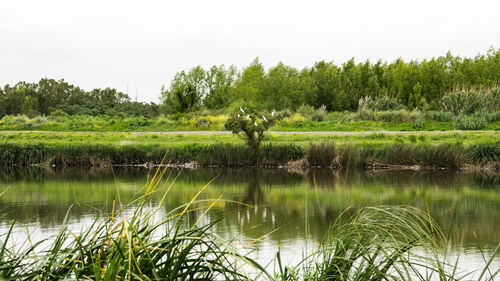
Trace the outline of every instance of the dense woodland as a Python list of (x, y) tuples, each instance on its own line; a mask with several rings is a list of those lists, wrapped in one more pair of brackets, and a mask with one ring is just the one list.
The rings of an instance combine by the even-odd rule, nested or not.
[(51, 114), (55, 112), (59, 114), (78, 115), (136, 116), (153, 117), (163, 114), (184, 113), (204, 110), (229, 111), (243, 104), (247, 104), (265, 110), (278, 110), (289, 109), (295, 111), (304, 104), (314, 108), (324, 108), (328, 111), (357, 111), (362, 98), (369, 97), (373, 100), (382, 97), (391, 100), (395, 100), (406, 109), (437, 109), (442, 96), (456, 88), (497, 86), (500, 81), (500, 50), (491, 49), (485, 54), (480, 54), (473, 58), (462, 58), (448, 53), (444, 56), (427, 60), (406, 62), (400, 58), (392, 62), (357, 62), (352, 59), (340, 65), (330, 62), (321, 61), (303, 69), (298, 69), (280, 63), (267, 71), (257, 58), (251, 64), (239, 71), (236, 67), (214, 66), (209, 69), (204, 69), (200, 66), (177, 73), (168, 87), (163, 87), (161, 91), (161, 104), (133, 102), (126, 94), (110, 88), (85, 91), (64, 81), (44, 78), (37, 83), (20, 82), (14, 85), (6, 85), (0, 89), (0, 116), (23, 114), (30, 117)]

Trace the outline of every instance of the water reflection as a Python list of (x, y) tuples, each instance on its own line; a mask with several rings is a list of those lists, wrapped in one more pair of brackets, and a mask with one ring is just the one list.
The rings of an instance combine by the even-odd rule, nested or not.
[[(443, 228), (454, 225), (451, 235), (454, 247), (475, 249), (477, 245), (474, 232), (483, 248), (493, 248), (500, 240), (500, 180), (498, 175), (470, 174), (453, 171), (356, 171), (342, 172), (330, 170), (289, 171), (279, 169), (251, 169), (235, 170), (199, 169), (182, 171), (167, 199), (165, 208), (169, 209), (189, 201), (205, 184), (213, 180), (209, 188), (200, 195), (200, 199), (216, 198), (222, 195), (226, 199), (246, 204), (218, 202), (207, 216), (208, 220), (221, 219), (215, 230), (222, 235), (229, 236), (239, 232), (250, 238), (266, 237), (262, 239), (275, 245), (287, 241), (321, 241), (325, 235), (331, 222), (348, 207), (357, 208), (364, 206), (385, 205), (411, 205), (423, 209), (428, 205), (431, 213)], [(60, 225), (69, 207), (73, 206), (70, 213), (70, 220), (76, 224), (90, 219), (100, 213), (110, 211), (113, 201), (125, 204), (133, 199), (135, 194), (153, 174), (154, 170), (139, 168), (113, 169), (90, 169), (49, 170), (37, 168), (22, 169), (4, 169), (0, 171), (0, 192), (9, 187), (0, 199), (0, 222), (7, 223), (15, 219), (20, 227), (35, 225), (43, 229), (52, 229)], [(203, 212), (192, 212), (190, 220), (195, 221)], [(180, 170), (172, 169), (166, 173), (172, 175), (170, 179), (174, 178)], [(169, 184), (163, 184), (159, 190), (165, 190)], [(153, 198), (159, 199), (161, 194)]]

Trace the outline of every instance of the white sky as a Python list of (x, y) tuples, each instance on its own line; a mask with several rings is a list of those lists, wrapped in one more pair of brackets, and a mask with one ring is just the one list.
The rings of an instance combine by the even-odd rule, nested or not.
[(86, 89), (112, 87), (126, 92), (128, 82), (130, 95), (134, 100), (137, 89), (139, 101), (158, 101), (161, 85), (168, 85), (176, 72), (199, 65), (207, 68), (215, 64), (235, 65), (241, 68), (247, 65), (257, 56), (267, 68), (280, 62), (297, 67), (312, 66), (315, 61), (324, 60), (342, 63), (354, 56), (357, 61), (368, 59), (375, 61), (379, 59), (392, 61), (396, 58), (420, 59), (443, 55), (449, 50), (455, 55), (470, 56), (486, 52), (490, 46), (500, 49), (500, 0), (451, 1), (423, 0), (419, 1), (387, 0), (370, 1), (272, 0), (182, 0), (105, 1), (47, 0), (1, 0), (0, 5), (0, 85), (13, 84), (19, 81), (36, 82), (43, 77), (65, 80)]

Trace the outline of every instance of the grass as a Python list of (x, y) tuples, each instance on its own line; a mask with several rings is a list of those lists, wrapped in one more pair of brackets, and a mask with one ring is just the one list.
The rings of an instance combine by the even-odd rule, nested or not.
[[(195, 143), (200, 144), (214, 144), (221, 143), (244, 144), (243, 140), (228, 133), (197, 133), (193, 134), (181, 133), (150, 133), (105, 132), (101, 133), (85, 132), (78, 133), (72, 132), (0, 132), (0, 142), (59, 144), (106, 144), (118, 146), (135, 145), (162, 145), (172, 147)], [(307, 145), (312, 142), (327, 141), (333, 141), (337, 144), (347, 143), (374, 146), (389, 144), (396, 142), (401, 143), (439, 144), (444, 143), (461, 143), (465, 145), (477, 143), (491, 143), (499, 140), (500, 132), (489, 133), (481, 132), (453, 132), (445, 133), (435, 132), (409, 133), (383, 132), (371, 133), (356, 132), (336, 133), (290, 133), (268, 132), (266, 136), (266, 141), (278, 145), (294, 143), (294, 144)]]
[[(68, 227), (67, 215), (57, 236), (38, 241), (27, 240), (23, 245), (8, 246), (13, 236), (14, 221), (9, 231), (1, 234), (0, 251), (0, 279), (5, 280), (248, 280), (430, 280), (436, 278), (443, 280), (456, 280), (468, 275), (459, 274), (453, 261), (449, 262), (446, 258), (448, 239), (427, 211), (405, 206), (384, 206), (345, 210), (332, 225), (329, 234), (320, 247), (305, 256), (299, 264), (287, 265), (282, 263), (280, 253), (276, 252), (275, 270), (254, 261), (236, 243), (236, 237), (221, 238), (212, 231), (218, 220), (201, 223), (202, 219), (220, 199), (202, 200), (198, 197), (209, 185), (197, 190), (196, 194), (180, 205), (163, 213), (165, 201), (174, 183), (172, 179), (177, 176), (166, 169), (158, 169), (148, 183), (136, 193), (135, 199), (121, 209), (118, 202), (109, 213), (104, 213), (90, 226), (78, 233)], [(476, 280), (493, 280), (497, 273), (489, 269), (494, 256), (500, 250), (498, 246), (491, 257), (485, 257), (485, 264)], [(160, 198), (158, 205), (149, 204), (152, 196)], [(198, 212), (199, 216), (195, 221), (190, 221), (192, 212)], [(51, 243), (43, 248), (43, 242)]]
[[(345, 132), (352, 131), (376, 131), (380, 130), (393, 131), (446, 131), (458, 129), (500, 130), (500, 120), (498, 120), (499, 113), (491, 114), (480, 118), (482, 122), (478, 125), (475, 119), (468, 115), (464, 117), (452, 117), (448, 118), (444, 112), (439, 115), (432, 112), (410, 112), (404, 111), (370, 112), (364, 116), (360, 113), (352, 112), (333, 112), (328, 114), (326, 119), (322, 121), (315, 119), (311, 116), (305, 117), (297, 113), (279, 120), (271, 130), (276, 131), (341, 131)], [(152, 132), (201, 131), (222, 131), (226, 130), (224, 126), (228, 115), (206, 116), (191, 114), (174, 120), (163, 116), (148, 119), (143, 117), (131, 117), (123, 118), (103, 116), (75, 116), (48, 118), (41, 116), (30, 119), (25, 116), (4, 116), (0, 121), (0, 131), (47, 131), (70, 132)], [(417, 120), (419, 126), (415, 126)]]

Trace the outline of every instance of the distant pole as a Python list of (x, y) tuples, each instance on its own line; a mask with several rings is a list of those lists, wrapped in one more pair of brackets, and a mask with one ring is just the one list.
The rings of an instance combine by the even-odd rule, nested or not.
[(129, 85), (127, 82), (127, 88), (126, 93), (128, 97), (129, 94)]
[(137, 95), (138, 92), (136, 88), (136, 92), (135, 101), (136, 103), (137, 101), (138, 93)]

